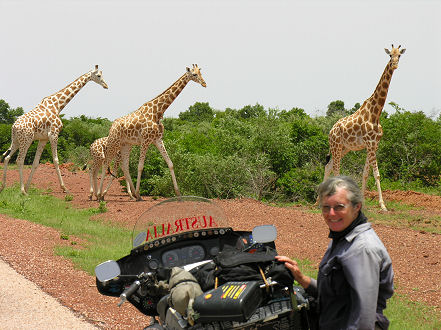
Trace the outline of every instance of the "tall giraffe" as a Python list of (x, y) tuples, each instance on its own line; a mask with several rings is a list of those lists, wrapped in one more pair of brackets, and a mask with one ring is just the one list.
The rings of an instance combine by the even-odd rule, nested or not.
[[(102, 76), (102, 71), (98, 71), (98, 65), (96, 65), (94, 70), (89, 71), (58, 92), (44, 98), (35, 108), (19, 117), (17, 119), (12, 126), (12, 131), (11, 135), (12, 139), (11, 145), (2, 157), (6, 156), (4, 163), (3, 183), (0, 187), (0, 192), (5, 188), (6, 180), (7, 166), (12, 155), (18, 150), (17, 164), (19, 165), (19, 171), (21, 192), (26, 195), (28, 190), (34, 173), (39, 164), (40, 157), (47, 142), (50, 142), (54, 165), (63, 192), (68, 192), (63, 182), (59, 168), (57, 149), (58, 136), (63, 126), (60, 117), (60, 113), (68, 103), (89, 81), (93, 81), (107, 89), (108, 87)], [(28, 149), (34, 140), (38, 140), (38, 144), (31, 171), (25, 187), (23, 180), (23, 165)]]
[[(93, 179), (98, 176), (98, 172), (102, 165), (105, 159), (105, 151), (107, 147), (107, 141), (108, 137), (97, 138), (91, 145), (90, 148), (90, 166), (89, 170), (90, 182), (90, 187), (89, 200), (92, 200), (94, 193), (97, 192), (97, 181)], [(121, 154), (118, 150), (114, 160), (113, 171), (116, 172), (120, 166), (121, 160)], [(110, 172), (111, 177), (105, 189), (101, 195), (101, 199), (104, 199), (104, 197), (111, 185), (115, 176)], [(132, 195), (128, 181), (126, 180), (127, 187), (127, 191), (131, 199), (134, 199), (133, 195)]]
[[(188, 82), (192, 80), (206, 88), (206, 84), (197, 65), (193, 64), (193, 68), (187, 68), (185, 73), (174, 83), (162, 93), (155, 98), (145, 103), (137, 110), (129, 114), (114, 121), (110, 129), (105, 154), (105, 160), (103, 163), (103, 169), (107, 169), (110, 163), (114, 158), (117, 152), (120, 151), (122, 160), (121, 165), (125, 178), (129, 181), (130, 190), (137, 200), (141, 200), (140, 191), (141, 174), (144, 167), (145, 156), (149, 145), (153, 143), (157, 147), (163, 158), (166, 162), (171, 173), (174, 188), (176, 195), (180, 195), (179, 189), (176, 180), (172, 162), (169, 157), (162, 140), (164, 129), (161, 120), (165, 111), (181, 92)], [(138, 172), (137, 176), (136, 189), (133, 184), (129, 171), (129, 158), (131, 149), (133, 145), (140, 145), (140, 156), (138, 164)], [(102, 199), (103, 184), (106, 171), (102, 170), (100, 186), (97, 193), (98, 200)]]
[(332, 171), (334, 175), (339, 175), (340, 169), (340, 162), (344, 155), (351, 151), (366, 149), (367, 153), (366, 162), (364, 168), (362, 182), (362, 192), (365, 193), (367, 179), (369, 175), (370, 167), (372, 167), (375, 180), (379, 196), (379, 202), (381, 209), (387, 211), (382, 195), (380, 183), (380, 177), (377, 164), (376, 153), (383, 131), (379, 121), (382, 110), (384, 106), (393, 73), (398, 67), (399, 57), (405, 52), (405, 48), (400, 50), (401, 45), (396, 48), (392, 45), (392, 50), (385, 49), (386, 53), (390, 56), (390, 60), (387, 64), (376, 88), (374, 92), (355, 113), (349, 116), (342, 118), (336, 122), (330, 131), (329, 136), (329, 140), (330, 152), (332, 156), (325, 168), (324, 182), (327, 179)]

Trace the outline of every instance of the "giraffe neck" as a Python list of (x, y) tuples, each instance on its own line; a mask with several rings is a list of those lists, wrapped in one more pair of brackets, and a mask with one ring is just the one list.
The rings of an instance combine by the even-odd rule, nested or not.
[(156, 121), (162, 119), (163, 115), (167, 109), (171, 104), (177, 97), (181, 92), (190, 80), (186, 72), (174, 83), (162, 93), (155, 98), (143, 105), (139, 110), (148, 112), (152, 114), (156, 117)]
[(88, 72), (75, 80), (64, 88), (58, 92), (47, 97), (42, 101), (43, 106), (52, 110), (59, 114), (63, 109), (72, 99), (87, 83), (91, 78), (91, 72)]
[(394, 71), (392, 64), (392, 60), (390, 60), (386, 66), (373, 94), (365, 103), (366, 106), (371, 115), (371, 121), (378, 122), (385, 103), (392, 76)]

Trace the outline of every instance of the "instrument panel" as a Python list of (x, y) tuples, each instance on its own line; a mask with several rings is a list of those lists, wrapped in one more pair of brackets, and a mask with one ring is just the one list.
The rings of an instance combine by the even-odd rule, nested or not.
[(119, 265), (121, 269), (121, 274), (126, 275), (139, 274), (143, 272), (151, 272), (162, 268), (169, 269), (176, 267), (182, 267), (186, 265), (197, 263), (206, 260), (212, 260), (220, 251), (225, 246), (235, 246), (241, 236), (240, 232), (236, 233), (229, 228), (221, 228), (217, 230), (202, 231), (184, 235), (176, 236), (175, 240), (173, 237), (169, 240), (163, 239), (154, 241), (140, 246), (132, 250), (130, 254), (118, 260)]
[(194, 245), (187, 246), (180, 248), (169, 250), (163, 253), (161, 258), (163, 267), (169, 268), (173, 267), (180, 266), (197, 262), (204, 260), (206, 254), (205, 250), (203, 246), (198, 244)]

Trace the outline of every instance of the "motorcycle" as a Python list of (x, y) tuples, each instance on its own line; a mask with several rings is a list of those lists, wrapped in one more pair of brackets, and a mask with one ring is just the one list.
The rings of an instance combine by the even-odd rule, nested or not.
[(97, 288), (102, 295), (119, 297), (118, 307), (128, 301), (144, 314), (152, 317), (152, 322), (144, 329), (191, 329), (316, 329), (315, 299), (308, 296), (302, 288), (294, 285), (291, 273), (273, 258), (277, 254), (274, 242), (277, 236), (276, 227), (269, 225), (257, 226), (251, 231), (238, 231), (229, 226), (227, 216), (217, 204), (205, 198), (190, 196), (182, 196), (163, 201), (155, 205), (142, 214), (135, 224), (132, 235), (132, 248), (129, 254), (116, 261), (110, 260), (99, 264), (95, 269)]

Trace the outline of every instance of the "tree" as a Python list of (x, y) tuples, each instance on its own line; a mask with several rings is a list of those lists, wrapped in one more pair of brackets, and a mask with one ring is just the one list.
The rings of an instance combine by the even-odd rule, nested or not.
[(328, 109), (326, 113), (327, 116), (331, 116), (335, 113), (340, 112), (344, 114), (345, 113), (344, 102), (340, 100), (337, 100), (332, 102), (328, 105)]
[(309, 117), (304, 110), (305, 109), (295, 107), (288, 111), (284, 110), (282, 110), (278, 113), (278, 117), (283, 120), (286, 121), (295, 120), (298, 118), (304, 118)]
[(266, 113), (263, 106), (256, 103), (257, 104), (253, 106), (249, 105), (245, 106), (241, 109), (238, 111), (238, 115), (242, 118), (244, 119), (255, 118), (266, 115)]
[(0, 123), (9, 124), (13, 124), (18, 117), (22, 115), (23, 115), (24, 112), (22, 107), (18, 107), (15, 109), (10, 108), (9, 104), (5, 101), (2, 99), (0, 99)]
[(214, 112), (212, 108), (210, 107), (208, 102), (196, 102), (194, 105), (190, 106), (188, 110), (179, 114), (179, 119), (186, 121), (191, 121), (195, 122), (204, 121), (211, 121), (214, 117)]
[(349, 111), (348, 109), (349, 114), (348, 112), (349, 115), (354, 113), (361, 107), (360, 103), (357, 102)]

